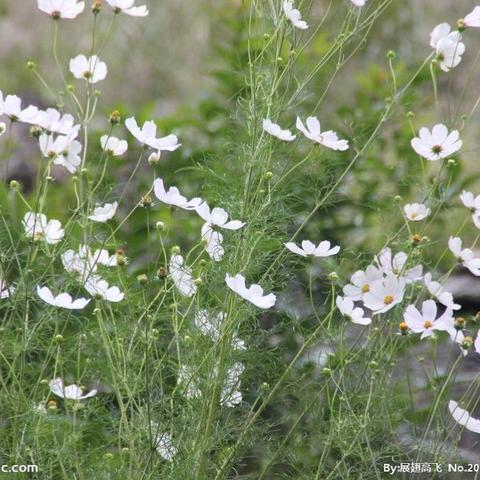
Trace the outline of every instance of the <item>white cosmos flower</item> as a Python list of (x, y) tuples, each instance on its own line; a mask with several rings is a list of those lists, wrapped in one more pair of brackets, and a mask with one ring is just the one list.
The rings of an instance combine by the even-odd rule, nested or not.
[(301, 14), (299, 10), (294, 8), (293, 4), (293, 0), (284, 0), (283, 5), (283, 9), (286, 17), (290, 20), (294, 27), (303, 30), (308, 29), (308, 24), (301, 19)]
[(433, 281), (430, 273), (426, 273), (424, 277), (424, 283), (426, 287), (430, 294), (434, 297), (442, 304), (448, 308), (452, 310), (457, 310), (461, 308), (461, 305), (455, 303), (453, 296), (450, 292), (446, 291), (439, 282)]
[(174, 206), (182, 209), (189, 210), (194, 210), (202, 203), (202, 199), (197, 197), (194, 198), (189, 201), (187, 198), (181, 195), (177, 187), (170, 187), (166, 192), (163, 181), (160, 177), (154, 181), (154, 192), (157, 199), (166, 204)]
[(128, 148), (128, 144), (125, 140), (121, 140), (113, 136), (103, 135), (100, 140), (101, 146), (104, 151), (108, 154), (114, 156), (121, 156), (126, 152)]
[(181, 365), (178, 371), (177, 380), (177, 385), (183, 387), (184, 389), (183, 393), (187, 399), (196, 399), (201, 397), (202, 393), (197, 384), (194, 373), (191, 368), (186, 365)]
[(447, 23), (441, 23), (434, 28), (430, 34), (430, 46), (436, 50), (438, 44), (441, 40), (448, 39), (456, 43), (461, 41), (462, 37), (458, 31), (452, 31), (451, 26)]
[(38, 284), (37, 289), (37, 293), (40, 298), (48, 304), (56, 307), (63, 308), (71, 310), (79, 310), (85, 308), (91, 301), (84, 298), (81, 298), (74, 300), (72, 298), (68, 293), (62, 293), (56, 296), (54, 296), (51, 290), (47, 287), (40, 287)]
[(223, 243), (223, 235), (212, 228), (211, 225), (206, 223), (202, 226), (201, 233), (202, 238), (205, 242), (206, 248), (207, 253), (213, 260), (217, 262), (221, 261), (224, 255), (225, 251), (222, 245)]
[(53, 163), (65, 167), (70, 173), (74, 174), (81, 163), (80, 154), (82, 150), (82, 145), (75, 138), (79, 132), (72, 129), (72, 133), (67, 136), (63, 135), (58, 135), (56, 138), (52, 135), (45, 133), (41, 133), (39, 140), (39, 146), (42, 153), (45, 158), (53, 159)]
[(62, 378), (57, 378), (50, 381), (49, 385), (51, 392), (61, 398), (78, 401), (84, 400), (92, 397), (97, 394), (97, 390), (93, 389), (86, 394), (84, 394), (82, 388), (75, 384), (64, 387), (64, 383)]
[(236, 362), (227, 372), (224, 386), (223, 386), (220, 398), (220, 405), (232, 408), (238, 405), (242, 402), (242, 394), (239, 389), (240, 389), (240, 377), (245, 369), (244, 365), (240, 362)]
[(279, 125), (274, 123), (269, 119), (263, 119), (263, 128), (266, 132), (275, 137), (281, 140), (291, 142), (297, 137), (288, 130), (283, 130)]
[(81, 13), (82, 13), (85, 7), (85, 1), (78, 2), (78, 0), (38, 0), (38, 8), (42, 11), (50, 15), (55, 19), (63, 18), (66, 19), (73, 19), (77, 17)]
[(118, 206), (118, 202), (114, 202), (112, 203), (107, 203), (102, 206), (98, 206), (94, 209), (93, 214), (88, 217), (92, 221), (103, 223), (113, 218), (116, 213)]
[(431, 132), (425, 127), (421, 128), (419, 132), (419, 136), (411, 140), (411, 146), (419, 155), (431, 161), (439, 160), (447, 157), (460, 150), (463, 144), (458, 131), (456, 130), (449, 132), (446, 126), (442, 124), (438, 124), (433, 127)]
[(374, 282), (382, 278), (383, 278), (383, 271), (372, 265), (369, 265), (365, 271), (360, 270), (355, 272), (350, 279), (351, 283), (343, 287), (343, 291), (344, 295), (353, 301), (357, 301), (362, 300), (364, 295), (370, 291), (370, 285)]
[(113, 8), (116, 14), (123, 12), (127, 15), (135, 17), (143, 17), (148, 16), (149, 12), (146, 5), (138, 6), (134, 6), (135, 0), (106, 0), (109, 5)]
[(192, 270), (184, 265), (184, 258), (180, 255), (175, 255), (171, 257), (169, 264), (169, 276), (179, 291), (183, 296), (192, 297), (196, 292), (197, 288), (193, 280)]
[(383, 249), (374, 259), (379, 268), (386, 274), (392, 273), (397, 276), (401, 276), (407, 284), (421, 280), (422, 278), (423, 266), (418, 265), (409, 269), (404, 268), (408, 259), (408, 255), (404, 252), (399, 252), (393, 256), (391, 249), (387, 247)]
[(336, 301), (337, 307), (342, 314), (350, 319), (354, 323), (362, 325), (367, 325), (371, 323), (371, 318), (365, 317), (365, 313), (361, 308), (357, 307), (355, 308), (353, 301), (349, 297), (345, 297), (337, 296)]
[(153, 121), (146, 121), (140, 130), (136, 120), (134, 117), (129, 117), (125, 122), (125, 126), (129, 131), (139, 142), (160, 152), (163, 151), (175, 151), (181, 146), (178, 142), (177, 136), (172, 134), (165, 137), (159, 138), (156, 137), (157, 127)]
[(340, 251), (340, 247), (336, 246), (331, 248), (331, 243), (328, 241), (321, 241), (317, 247), (310, 240), (305, 240), (301, 242), (301, 247), (292, 242), (285, 243), (286, 248), (292, 252), (296, 254), (300, 255), (304, 257), (312, 256), (317, 257), (326, 257), (336, 255)]
[(79, 248), (78, 253), (71, 249), (62, 253), (61, 257), (63, 265), (66, 271), (72, 273), (78, 273), (83, 284), (91, 274), (94, 274), (97, 270), (98, 265), (101, 265), (109, 267), (118, 266), (116, 255), (110, 255), (108, 251), (104, 249), (93, 251), (87, 245), (81, 245)]
[(208, 225), (230, 230), (237, 230), (243, 227), (246, 224), (238, 220), (232, 220), (228, 221), (229, 215), (223, 208), (214, 207), (210, 212), (210, 208), (206, 202), (202, 202), (195, 210), (199, 215)]
[(53, 219), (47, 222), (47, 217), (43, 214), (38, 214), (33, 212), (29, 212), (24, 215), (23, 221), (23, 225), (26, 237), (34, 239), (36, 241), (43, 240), (50, 244), (56, 244), (64, 237), (64, 231), (61, 227), (60, 221)]
[(74, 117), (70, 114), (66, 114), (62, 115), (57, 109), (49, 108), (45, 111), (39, 111), (36, 121), (38, 126), (44, 129), (48, 133), (54, 133), (62, 135), (77, 137), (80, 125), (74, 125)]
[(38, 117), (38, 113), (39, 111), (37, 107), (31, 105), (24, 109), (22, 109), (22, 100), (18, 96), (14, 95), (7, 95), (4, 100), (1, 90), (0, 92), (0, 114), (6, 115), (13, 122), (18, 121), (30, 124), (36, 124)]
[[(174, 444), (171, 434), (166, 432), (157, 432), (154, 437), (153, 442), (155, 448), (160, 456), (169, 462), (173, 461), (173, 458), (177, 455), (178, 451), (177, 447)], [(156, 431), (158, 430), (158, 426), (151, 427)], [(112, 0), (106, 0), (109, 1), (114, 1)]]
[(450, 400), (448, 407), (450, 412), (455, 421), (462, 426), (463, 426), (468, 430), (475, 433), (480, 433), (480, 420), (473, 417), (470, 414), (467, 410), (461, 408), (456, 401)]
[(345, 151), (349, 148), (348, 141), (338, 139), (337, 133), (331, 131), (321, 132), (321, 127), (318, 118), (311, 116), (306, 119), (306, 127), (303, 123), (299, 116), (297, 117), (296, 126), (307, 138), (328, 148), (335, 150)]
[(0, 277), (0, 299), (4, 299), (9, 297), (15, 292), (15, 288), (12, 286), (8, 286), (6, 282)]
[(94, 55), (88, 58), (84, 55), (79, 55), (70, 60), (69, 67), (72, 74), (78, 79), (84, 79), (93, 84), (105, 79), (107, 75), (107, 65), (98, 58), (98, 56)]
[(431, 214), (431, 210), (422, 204), (416, 203), (406, 204), (404, 207), (404, 211), (407, 219), (411, 221), (420, 221), (426, 218)]
[(374, 281), (370, 286), (369, 291), (363, 295), (364, 306), (376, 313), (383, 313), (389, 310), (402, 301), (403, 299), (405, 288), (405, 280), (391, 273), (388, 273), (385, 278)]
[(456, 331), (454, 325), (454, 320), (452, 314), (452, 310), (447, 308), (441, 316), (437, 318), (437, 306), (434, 300), (427, 300), (422, 303), (422, 309), (421, 313), (414, 305), (409, 305), (404, 312), (404, 321), (414, 333), (421, 333), (421, 339), (432, 336), (436, 330), (445, 331), (456, 334)]
[(473, 11), (466, 15), (463, 20), (463, 24), (467, 27), (480, 27), (480, 6), (476, 6), (473, 10)]
[[(214, 342), (218, 342), (221, 337), (221, 327), (226, 318), (226, 314), (224, 312), (216, 313), (212, 313), (202, 308), (195, 316), (195, 325), (203, 335), (210, 337)], [(241, 350), (245, 350), (246, 348), (245, 344), (236, 334), (232, 335), (232, 340), (231, 344), (234, 349)]]
[(263, 288), (259, 285), (253, 284), (247, 289), (245, 282), (245, 277), (239, 273), (233, 277), (226, 273), (225, 282), (229, 288), (246, 300), (252, 303), (259, 308), (263, 309), (267, 309), (275, 305), (276, 300), (276, 296), (272, 293), (265, 295)]
[(95, 298), (105, 300), (111, 302), (119, 302), (124, 299), (124, 295), (117, 286), (110, 287), (107, 282), (97, 275), (93, 275), (87, 279), (84, 285), (85, 289)]
[(463, 53), (465, 52), (465, 44), (459, 41), (453, 41), (449, 38), (445, 38), (438, 41), (436, 48), (436, 57), (439, 62), (440, 67), (444, 72), (448, 72), (450, 69), (455, 67), (461, 62)]
[(480, 229), (480, 195), (475, 197), (472, 192), (467, 191), (463, 191), (460, 196), (461, 200), (465, 207), (469, 208), (472, 213), (472, 219), (476, 227)]
[(454, 254), (458, 261), (464, 265), (472, 274), (476, 276), (480, 276), (480, 258), (476, 258), (472, 250), (467, 248), (462, 249), (462, 240), (458, 237), (450, 237), (448, 244), (450, 251)]

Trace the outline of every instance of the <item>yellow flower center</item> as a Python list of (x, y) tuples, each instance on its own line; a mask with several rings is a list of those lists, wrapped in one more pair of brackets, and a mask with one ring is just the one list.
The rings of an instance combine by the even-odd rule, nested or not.
[(394, 302), (394, 297), (390, 295), (388, 295), (384, 297), (384, 303), (385, 305), (389, 305)]
[(364, 293), (368, 293), (370, 290), (370, 288), (368, 284), (366, 284), (362, 286), (362, 292)]
[(431, 321), (428, 320), (424, 322), (424, 328), (428, 329), (432, 328), (433, 324)]

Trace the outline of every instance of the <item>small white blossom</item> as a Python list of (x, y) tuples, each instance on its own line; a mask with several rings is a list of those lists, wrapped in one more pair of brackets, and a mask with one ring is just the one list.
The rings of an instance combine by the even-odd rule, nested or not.
[(306, 257), (310, 256), (319, 257), (326, 257), (336, 255), (340, 251), (340, 247), (336, 246), (331, 248), (331, 243), (328, 241), (323, 241), (317, 246), (308, 240), (303, 240), (301, 246), (301, 247), (292, 242), (285, 243), (286, 248), (292, 252), (301, 256)]
[(103, 62), (95, 55), (88, 58), (84, 55), (79, 55), (70, 60), (69, 67), (72, 74), (78, 79), (83, 79), (92, 84), (96, 83), (105, 79), (107, 75), (107, 65)]
[(436, 48), (436, 57), (439, 63), (441, 70), (447, 73), (451, 69), (456, 67), (461, 62), (463, 53), (465, 52), (465, 44), (459, 41), (453, 41), (449, 38), (445, 38), (438, 41)]
[(73, 19), (77, 17), (81, 13), (82, 13), (85, 7), (85, 1), (78, 2), (78, 0), (38, 0), (38, 8), (42, 11), (46, 13), (56, 19), (62, 18), (67, 19)]
[(58, 135), (56, 138), (51, 135), (44, 133), (41, 134), (39, 140), (39, 146), (42, 153), (45, 158), (53, 159), (53, 163), (65, 167), (70, 173), (74, 174), (81, 163), (80, 154), (83, 146), (74, 138), (77, 136), (77, 131), (73, 130), (71, 134), (67, 136), (63, 135)]
[(241, 228), (246, 224), (238, 220), (232, 220), (228, 221), (229, 215), (223, 208), (214, 207), (210, 212), (210, 208), (206, 202), (202, 202), (195, 210), (199, 215), (208, 225), (225, 229), (232, 230), (237, 230)]
[(480, 6), (475, 6), (477, 7), (474, 7), (473, 11), (466, 15), (463, 20), (463, 24), (467, 27), (480, 27)]
[(93, 214), (88, 217), (92, 221), (103, 223), (113, 218), (116, 213), (118, 206), (118, 202), (114, 202), (112, 203), (107, 203), (102, 206), (98, 206), (94, 209)]
[(74, 300), (72, 298), (68, 293), (62, 293), (56, 296), (54, 296), (51, 290), (47, 287), (43, 287), (37, 286), (37, 293), (40, 298), (45, 302), (50, 305), (61, 308), (72, 310), (79, 310), (85, 308), (91, 301), (84, 298), (81, 298)]
[(210, 257), (213, 260), (217, 262), (221, 261), (224, 255), (225, 251), (222, 245), (223, 243), (223, 235), (212, 228), (210, 224), (205, 223), (202, 227), (201, 232), (202, 239), (204, 240), (207, 252)]
[(245, 277), (239, 273), (233, 277), (226, 273), (225, 282), (229, 288), (246, 300), (252, 303), (259, 308), (264, 309), (268, 309), (275, 305), (276, 300), (276, 296), (272, 293), (264, 296), (264, 289), (259, 285), (253, 284), (247, 289), (245, 282)]
[(461, 200), (465, 207), (467, 207), (472, 213), (472, 219), (476, 227), (480, 229), (480, 195), (475, 197), (472, 192), (467, 191), (463, 191), (460, 196)]
[(192, 270), (184, 265), (184, 260), (182, 256), (178, 255), (175, 255), (171, 257), (169, 264), (169, 276), (179, 291), (183, 296), (192, 297), (196, 292), (197, 288), (193, 280)]
[(104, 151), (108, 154), (115, 156), (121, 156), (126, 152), (128, 148), (128, 144), (125, 140), (121, 140), (113, 136), (103, 135), (100, 140), (101, 146)]
[(457, 130), (449, 132), (446, 126), (442, 124), (438, 124), (433, 127), (431, 131), (424, 127), (420, 129), (419, 136), (411, 140), (411, 146), (419, 155), (431, 161), (434, 161), (446, 158), (461, 149), (463, 143)]
[(0, 299), (4, 299), (9, 297), (15, 292), (15, 288), (11, 286), (8, 286), (4, 280), (0, 277)]
[(434, 28), (430, 34), (430, 46), (435, 49), (437, 48), (438, 44), (441, 40), (448, 39), (453, 42), (457, 43), (461, 41), (462, 37), (458, 31), (452, 31), (451, 26), (447, 23), (441, 23)]
[(430, 294), (438, 300), (442, 304), (448, 308), (453, 310), (457, 310), (461, 308), (461, 305), (455, 303), (453, 296), (450, 292), (446, 291), (439, 282), (433, 281), (430, 273), (426, 273), (424, 277), (424, 282), (426, 287)]
[(480, 258), (476, 258), (472, 250), (467, 248), (462, 249), (462, 240), (458, 237), (450, 237), (448, 244), (450, 251), (454, 254), (458, 261), (464, 265), (472, 274), (476, 276), (480, 276)]
[(290, 21), (293, 25), (295, 27), (302, 30), (308, 29), (308, 24), (301, 19), (301, 14), (299, 10), (294, 8), (293, 4), (293, 0), (284, 0), (283, 5), (283, 9), (286, 16)]
[(436, 330), (442, 331), (446, 331), (455, 336), (457, 333), (454, 326), (454, 320), (452, 314), (452, 310), (447, 308), (443, 314), (437, 318), (437, 306), (434, 300), (427, 300), (423, 302), (421, 312), (413, 305), (409, 305), (404, 312), (404, 321), (414, 333), (421, 333), (421, 339), (432, 336)]
[(143, 17), (148, 16), (149, 12), (146, 5), (138, 6), (134, 6), (135, 0), (106, 0), (109, 5), (113, 8), (116, 14), (123, 13), (130, 16), (137, 17)]
[(64, 231), (61, 227), (60, 221), (54, 219), (47, 221), (45, 214), (37, 214), (33, 212), (29, 212), (24, 215), (23, 222), (26, 237), (31, 238), (37, 241), (43, 240), (49, 244), (56, 244), (64, 237)]
[(375, 313), (377, 314), (386, 312), (401, 302), (402, 302), (405, 290), (405, 280), (389, 272), (385, 278), (377, 280), (372, 283), (368, 292), (364, 294), (363, 299), (364, 305)]
[(283, 130), (279, 125), (274, 123), (269, 119), (263, 119), (263, 128), (266, 132), (275, 137), (281, 140), (289, 142), (293, 141), (297, 137), (288, 130)]
[(53, 133), (68, 136), (66, 137), (76, 138), (81, 125), (75, 125), (73, 116), (69, 114), (61, 114), (57, 109), (49, 108), (45, 111), (39, 111), (36, 121), (36, 124), (46, 131), (48, 133)]
[(7, 95), (4, 100), (1, 90), (0, 92), (0, 115), (4, 114), (13, 122), (18, 121), (29, 124), (36, 124), (38, 117), (38, 108), (31, 105), (24, 109), (22, 109), (22, 100), (18, 96), (14, 95)]
[(355, 309), (353, 301), (350, 298), (346, 297), (337, 296), (336, 301), (337, 307), (342, 314), (350, 319), (354, 323), (362, 325), (367, 325), (371, 323), (371, 318), (365, 316), (365, 312), (361, 308), (357, 307)]
[(109, 287), (108, 282), (96, 275), (93, 275), (86, 280), (84, 287), (89, 292), (92, 297), (104, 300), (111, 302), (119, 302), (124, 299), (124, 295), (117, 286)]
[(171, 434), (164, 432), (160, 433), (160, 432), (155, 435), (153, 442), (156, 449), (159, 455), (170, 463), (173, 459), (177, 454), (178, 450), (174, 444)]
[(404, 252), (399, 252), (393, 256), (391, 249), (387, 247), (383, 249), (375, 258), (375, 262), (385, 275), (392, 273), (403, 278), (407, 284), (419, 281), (422, 277), (423, 267), (418, 265), (409, 269), (405, 269), (405, 266), (408, 260), (408, 255)]
[(404, 207), (404, 211), (407, 219), (411, 221), (420, 221), (426, 218), (431, 214), (431, 210), (422, 204), (416, 203), (406, 204)]
[(197, 197), (194, 198), (189, 201), (184, 196), (180, 194), (179, 190), (175, 187), (170, 187), (166, 192), (163, 181), (160, 177), (154, 181), (154, 192), (157, 199), (166, 204), (178, 207), (187, 210), (194, 210), (202, 203), (202, 199)]
[(134, 117), (130, 117), (125, 121), (125, 125), (128, 130), (139, 142), (160, 152), (163, 151), (174, 151), (180, 147), (177, 136), (172, 134), (165, 137), (159, 138), (156, 137), (157, 127), (153, 121), (146, 121), (140, 130), (136, 120)]
[(350, 279), (351, 283), (343, 287), (343, 293), (352, 301), (362, 300), (364, 295), (370, 291), (370, 287), (372, 283), (382, 278), (383, 278), (383, 272), (379, 269), (372, 265), (369, 265), (365, 271), (360, 270), (355, 272)]
[(456, 401), (450, 400), (448, 407), (450, 412), (453, 418), (459, 425), (464, 426), (468, 430), (475, 433), (480, 433), (480, 419), (477, 419), (471, 416), (467, 410), (461, 408)]
[(51, 392), (60, 397), (65, 399), (79, 401), (87, 399), (92, 397), (97, 394), (97, 390), (95, 389), (90, 390), (87, 394), (84, 394), (82, 388), (75, 384), (64, 387), (64, 383), (62, 378), (57, 378), (50, 381), (49, 385)]
[(306, 127), (303, 123), (301, 119), (297, 116), (296, 126), (307, 138), (313, 141), (333, 150), (345, 151), (349, 148), (348, 141), (344, 140), (339, 140), (336, 132), (328, 131), (322, 133), (320, 123), (317, 117), (308, 117), (306, 120)]

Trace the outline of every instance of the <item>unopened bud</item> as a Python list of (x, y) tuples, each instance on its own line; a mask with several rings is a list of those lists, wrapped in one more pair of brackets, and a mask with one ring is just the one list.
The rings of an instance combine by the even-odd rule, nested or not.
[(273, 174), (271, 171), (269, 171), (264, 174), (264, 175), (266, 179), (268, 179), (272, 178)]
[(407, 118), (408, 118), (410, 119), (414, 117), (414, 112), (410, 111), (409, 110), (406, 114)]
[(63, 341), (64, 337), (62, 336), (64, 335), (58, 334), (54, 337), (54, 339), (56, 342), (60, 342)]
[(146, 274), (141, 274), (137, 276), (137, 280), (139, 284), (143, 286), (144, 285), (148, 283), (148, 278)]
[(394, 198), (394, 201), (398, 203), (399, 202), (403, 199), (402, 198), (400, 195), (396, 195)]
[(73, 93), (75, 90), (75, 86), (72, 84), (68, 84), (67, 87), (67, 91), (71, 93)]
[(390, 59), (394, 59), (396, 56), (396, 52), (393, 50), (389, 50), (387, 53), (387, 58)]
[(457, 28), (460, 33), (466, 29), (466, 25), (464, 19), (462, 18), (458, 20), (457, 21)]
[(173, 246), (171, 250), (172, 255), (176, 255), (180, 253), (181, 250), (179, 246)]
[(152, 206), (153, 200), (151, 195), (150, 194), (146, 194), (148, 195), (143, 196), (140, 202), (140, 205), (145, 208), (148, 208)]
[(337, 273), (335, 272), (331, 272), (330, 274), (329, 272), (328, 278), (332, 281), (338, 281), (339, 279), (339, 277)]
[(461, 345), (462, 349), (467, 350), (471, 349), (473, 345), (473, 338), (469, 336), (466, 336), (462, 342)]
[(164, 222), (160, 221), (157, 221), (155, 225), (156, 229), (160, 231), (164, 231), (165, 230), (165, 226)]
[(58, 407), (57, 402), (54, 400), (49, 400), (47, 404), (47, 408), (50, 410), (56, 410)]
[(30, 70), (34, 70), (36, 69), (36, 65), (35, 62), (31, 61), (27, 61), (26, 67), (28, 67), (26, 68)]
[(117, 109), (110, 114), (110, 116), (109, 120), (112, 125), (116, 125), (120, 124), (121, 120), (121, 115), (119, 111)]
[(462, 317), (456, 317), (454, 321), (454, 325), (455, 329), (459, 330), (463, 330), (465, 328), (466, 320)]
[(455, 166), (457, 165), (457, 161), (455, 159), (451, 158), (449, 160), (448, 158), (447, 164), (450, 166)]
[(100, 0), (94, 0), (94, 1), (91, 8), (93, 14), (96, 15), (100, 13), (102, 5), (102, 1)]
[(115, 255), (116, 257), (116, 261), (118, 266), (122, 266), (126, 264), (126, 262), (125, 251), (122, 249), (117, 249)]
[(20, 189), (21, 184), (16, 180), (11, 180), (9, 185), (11, 189), (16, 190)]
[(197, 286), (198, 286), (202, 285), (203, 281), (202, 278), (197, 278), (194, 280), (194, 284)]
[(150, 154), (147, 161), (150, 166), (152, 166), (156, 165), (159, 161), (161, 157), (161, 153), (162, 152), (158, 151)]

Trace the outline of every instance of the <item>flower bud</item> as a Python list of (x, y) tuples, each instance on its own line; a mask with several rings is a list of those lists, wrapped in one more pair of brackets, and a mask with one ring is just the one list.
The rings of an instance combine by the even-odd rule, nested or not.
[(398, 203), (401, 202), (402, 198), (400, 195), (396, 195), (394, 198), (394, 201)]
[(95, 90), (94, 92), (94, 96), (96, 97), (100, 97), (101, 95), (101, 91), (99, 90)]
[(146, 274), (141, 274), (137, 276), (137, 280), (140, 285), (146, 285), (148, 282), (148, 278)]
[(167, 277), (168, 273), (168, 268), (164, 266), (161, 266), (157, 271), (157, 275), (159, 279), (162, 279)]
[(176, 255), (180, 253), (181, 250), (179, 246), (173, 246), (171, 250), (172, 255)]
[(405, 336), (408, 334), (409, 327), (408, 326), (405, 322), (401, 322), (399, 325), (399, 328), (402, 335)]
[(57, 410), (58, 406), (57, 402), (54, 400), (49, 400), (47, 404), (47, 408), (50, 410)]
[(72, 84), (68, 84), (67, 87), (67, 91), (73, 93), (75, 90), (75, 86)]
[(272, 178), (273, 174), (271, 171), (269, 171), (264, 174), (264, 175), (267, 180), (271, 178)]
[(466, 28), (465, 22), (463, 18), (457, 20), (457, 28), (459, 32), (463, 32)]
[(321, 371), (322, 375), (330, 376), (332, 374), (332, 370), (329, 368), (323, 368)]
[(110, 452), (108, 452), (103, 455), (104, 458), (110, 460), (114, 458), (114, 455)]
[(11, 180), (9, 185), (12, 190), (19, 190), (21, 186), (21, 184), (16, 180)]
[(164, 231), (166, 227), (164, 223), (165, 222), (159, 221), (155, 224), (156, 229), (160, 231)]
[(30, 133), (35, 139), (39, 139), (40, 136), (42, 132), (42, 130), (40, 127), (36, 126), (32, 126), (30, 129)]
[(194, 280), (194, 284), (197, 286), (198, 286), (202, 285), (203, 281), (202, 278), (197, 278)]
[(396, 52), (393, 50), (389, 50), (387, 53), (387, 58), (390, 59), (394, 59), (396, 56)]
[(150, 166), (152, 166), (156, 165), (159, 161), (161, 157), (161, 153), (162, 152), (159, 151), (151, 153), (147, 161)]
[(64, 339), (63, 335), (59, 334), (57, 334), (54, 338), (55, 341), (58, 342), (62, 342)]
[(339, 277), (337, 273), (336, 272), (332, 272), (328, 274), (328, 278), (332, 281), (338, 281), (339, 279)]
[(35, 62), (31, 61), (27, 61), (27, 62), (26, 66), (28, 70), (34, 70), (36, 69), (36, 65)]
[(116, 261), (118, 266), (122, 266), (126, 264), (126, 262), (125, 251), (122, 249), (117, 249), (115, 254), (116, 256)]
[(119, 111), (117, 109), (110, 114), (109, 120), (112, 125), (116, 125), (120, 124), (121, 120), (121, 115)]
[(448, 166), (456, 166), (457, 164), (456, 160), (451, 158), (447, 161)]
[(102, 1), (100, 0), (94, 0), (94, 1), (91, 8), (93, 14), (96, 15), (100, 13), (102, 5)]
[(459, 331), (464, 329), (466, 324), (466, 320), (462, 317), (456, 317), (454, 321), (454, 326), (456, 330), (460, 330)]
[(467, 350), (471, 349), (473, 345), (473, 338), (469, 336), (466, 336), (461, 344), (462, 349)]
[(414, 113), (415, 112), (409, 111), (406, 113), (406, 117), (410, 119), (414, 117)]
[(146, 194), (148, 195), (143, 196), (140, 202), (140, 205), (145, 208), (148, 208), (152, 206), (153, 200), (151, 195), (150, 194)]
[(412, 237), (412, 243), (414, 244), (418, 244), (422, 242), (422, 237), (418, 234), (414, 234)]

